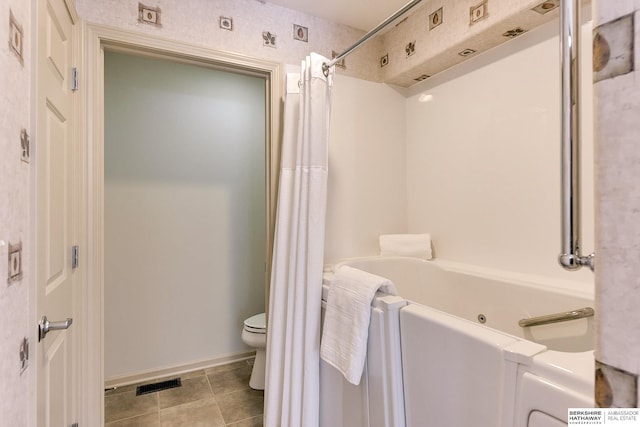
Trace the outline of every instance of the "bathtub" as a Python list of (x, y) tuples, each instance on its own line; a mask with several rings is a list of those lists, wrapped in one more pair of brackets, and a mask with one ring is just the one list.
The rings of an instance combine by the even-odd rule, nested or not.
[[(341, 383), (328, 366), (321, 367), (322, 396), (330, 400), (337, 390), (342, 400), (351, 402), (335, 411), (335, 405), (321, 404), (323, 414), (332, 413), (332, 418), (326, 425), (401, 427), (458, 427), (472, 425), (482, 427), (557, 427), (567, 425), (567, 407), (593, 407), (594, 344), (594, 322), (592, 317), (540, 326), (519, 327), (518, 320), (593, 306), (593, 291), (581, 283), (554, 281), (544, 278), (517, 275), (451, 263), (398, 257), (371, 257), (347, 260), (331, 266), (333, 271), (344, 264), (389, 278), (397, 287), (399, 296), (393, 297), (378, 294), (372, 305), (372, 319), (366, 371), (360, 388)], [(332, 275), (329, 271), (325, 276), (324, 296), (330, 285)]]

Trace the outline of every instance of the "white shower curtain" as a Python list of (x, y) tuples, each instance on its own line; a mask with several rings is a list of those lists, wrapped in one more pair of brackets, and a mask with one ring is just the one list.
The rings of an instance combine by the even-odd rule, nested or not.
[(287, 78), (280, 178), (271, 280), (267, 340), (265, 403), (265, 427), (317, 427), (319, 423), (319, 369), (320, 319), (326, 200), (329, 127), (332, 73), (326, 78), (321, 67), (327, 59), (313, 52), (302, 64), (300, 76), (289, 74)]

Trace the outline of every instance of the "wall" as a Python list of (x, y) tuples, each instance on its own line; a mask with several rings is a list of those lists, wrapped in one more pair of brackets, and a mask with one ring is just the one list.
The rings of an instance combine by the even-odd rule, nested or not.
[[(383, 50), (381, 54), (388, 57), (382, 72), (383, 82), (408, 87), (421, 79), (428, 78), (504, 43), (521, 33), (529, 31), (549, 21), (557, 21), (559, 13), (558, 2), (550, 2), (546, 0), (492, 0), (483, 2), (479, 0), (424, 0), (416, 10), (398, 24), (396, 30), (387, 32), (382, 36)], [(582, 4), (588, 4), (591, 0), (582, 0)]]
[[(77, 0), (77, 7), (81, 18), (89, 22), (150, 34), (225, 51), (241, 53), (256, 58), (271, 60), (287, 64), (299, 64), (309, 52), (313, 51), (330, 58), (333, 51), (341, 52), (361, 37), (365, 32), (296, 11), (257, 0), (188, 0), (184, 1), (166, 0), (154, 0), (141, 2), (150, 7), (159, 8), (161, 12), (160, 27), (138, 21), (138, 0)], [(380, 79), (380, 68), (370, 64), (377, 64), (382, 41), (375, 39), (346, 59), (346, 70), (340, 69), (340, 73), (376, 81)], [(306, 42), (294, 39), (294, 24), (306, 28)], [(220, 28), (220, 17), (232, 18), (232, 31)], [(275, 44), (264, 45), (263, 32), (276, 34)]]
[(242, 321), (250, 316), (264, 311), (265, 225), (265, 79), (161, 60), (107, 52), (105, 58), (105, 373), (107, 379), (214, 359), (250, 351), (241, 341)]
[[(22, 426), (27, 424), (33, 368), (20, 374), (19, 349), (22, 338), (31, 336), (36, 324), (29, 321), (29, 289), (31, 277), (31, 246), (29, 222), (30, 183), (31, 165), (21, 161), (21, 148), (20, 139), (21, 129), (27, 129), (31, 134), (31, 116), (32, 30), (32, 6), (30, 1), (7, 0), (0, 7), (0, 92), (2, 99), (0, 103), (0, 324), (2, 328), (0, 336), (0, 417), (3, 425)], [(23, 276), (21, 280), (8, 285), (8, 243), (13, 243), (23, 242)], [(23, 38), (22, 61), (9, 47), (9, 33), (10, 11), (22, 30)]]
[(378, 234), (399, 233), (406, 231), (406, 183), (404, 171), (406, 166), (405, 147), (405, 97), (388, 86), (338, 75), (335, 80), (332, 95), (331, 128), (329, 148), (329, 166), (325, 253), (325, 262), (347, 257), (379, 254)]
[[(414, 87), (407, 101), (407, 167), (408, 231), (432, 233), (437, 258), (521, 273), (592, 282), (594, 277), (590, 271), (566, 272), (558, 266), (557, 257), (560, 251), (560, 126), (557, 21), (525, 34), (512, 41)], [(583, 252), (593, 250), (593, 181), (591, 85), (587, 77), (583, 83), (583, 137), (582, 142), (583, 166)], [(590, 24), (585, 24), (583, 30), (583, 69), (590, 69)]]
[(599, 315), (596, 356), (599, 363), (596, 376), (596, 398), (598, 405), (605, 407), (631, 407), (640, 405), (637, 387), (640, 373), (640, 335), (640, 315), (638, 309), (640, 305), (640, 223), (638, 216), (640, 209), (640, 153), (638, 145), (640, 132), (640, 51), (640, 0), (599, 0), (595, 7), (594, 52), (593, 71), (597, 125), (596, 130), (596, 189), (597, 197), (596, 212), (599, 229), (596, 237), (597, 253), (596, 285), (597, 311)]

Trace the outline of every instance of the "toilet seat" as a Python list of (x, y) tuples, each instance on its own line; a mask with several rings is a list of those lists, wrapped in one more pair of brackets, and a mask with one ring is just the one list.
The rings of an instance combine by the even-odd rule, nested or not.
[(248, 332), (259, 334), (266, 334), (266, 317), (265, 313), (261, 313), (253, 316), (245, 320), (244, 321), (244, 329)]

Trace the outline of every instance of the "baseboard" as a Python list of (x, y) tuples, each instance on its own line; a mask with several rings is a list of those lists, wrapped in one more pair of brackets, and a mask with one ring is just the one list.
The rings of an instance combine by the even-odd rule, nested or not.
[(119, 387), (131, 384), (148, 381), (158, 378), (182, 374), (197, 370), (204, 369), (248, 359), (255, 356), (255, 351), (238, 353), (201, 361), (175, 366), (138, 372), (110, 378), (105, 380), (105, 388)]

